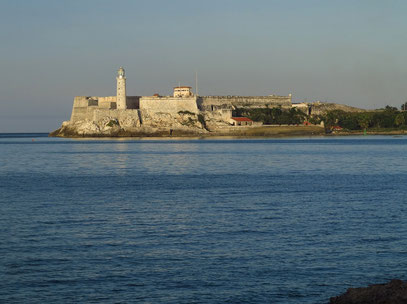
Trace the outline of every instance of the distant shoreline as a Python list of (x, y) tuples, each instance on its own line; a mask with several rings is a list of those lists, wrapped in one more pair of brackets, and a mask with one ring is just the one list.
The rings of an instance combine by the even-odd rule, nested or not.
[[(114, 136), (104, 135), (100, 134), (92, 136), (85, 135), (67, 136), (53, 136), (46, 132), (8, 132), (0, 133), (0, 138), (21, 138), (44, 137), (57, 137), (61, 138), (84, 139), (131, 139), (143, 138), (144, 139), (224, 139), (232, 139), (237, 138), (244, 139), (255, 138), (259, 139), (264, 138), (281, 138), (304, 137), (330, 137), (361, 136), (365, 135), (363, 130), (353, 131), (340, 131), (333, 133), (327, 134), (324, 132), (302, 132), (297, 129), (296, 132), (278, 132), (260, 135), (262, 134), (221, 134), (213, 132), (212, 133), (200, 134), (179, 135), (175, 134), (173, 136), (157, 135), (154, 134), (144, 135)], [(372, 131), (367, 130), (366, 135), (371, 136), (388, 136), (407, 135), (407, 130), (394, 130)], [(274, 127), (276, 131), (281, 127)], [(298, 128), (296, 125), (291, 128)]]
[[(395, 135), (407, 135), (407, 131), (405, 130), (391, 130), (375, 131), (371, 131), (367, 130), (366, 133), (366, 135), (386, 135), (390, 136)], [(356, 131), (340, 131), (335, 133), (327, 134), (325, 135), (330, 136), (350, 136), (354, 135), (356, 136), (365, 135), (364, 131), (363, 130), (360, 130)]]
[[(110, 134), (97, 133), (93, 134), (62, 133), (56, 131), (49, 133), (48, 137), (74, 138), (81, 139), (85, 138), (98, 139), (115, 139), (138, 138), (162, 139), (181, 138), (199, 139), (210, 138), (214, 139), (217, 138), (221, 139), (230, 138), (279, 138), (302, 137), (319, 137), (324, 136), (328, 137), (347, 136), (361, 136), (365, 135), (363, 130), (355, 131), (339, 131), (330, 133), (326, 133), (324, 128), (319, 126), (303, 126), (267, 126), (244, 128), (246, 127), (238, 127), (227, 130), (219, 130), (203, 133), (195, 133), (188, 130), (181, 130), (177, 129), (171, 130), (164, 129), (149, 133), (139, 132), (125, 132), (121, 131), (116, 133)], [(366, 135), (387, 135), (391, 136), (398, 135), (406, 135), (407, 133), (405, 130), (395, 130), (371, 131), (367, 130)]]

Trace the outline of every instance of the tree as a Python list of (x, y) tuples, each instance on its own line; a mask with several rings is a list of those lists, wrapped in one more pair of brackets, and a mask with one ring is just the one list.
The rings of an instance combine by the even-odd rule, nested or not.
[(260, 121), (267, 125), (268, 124), (299, 124), (303, 122), (306, 118), (306, 114), (300, 110), (293, 108), (287, 110), (280, 107), (275, 107), (273, 108), (267, 107), (265, 108), (237, 108), (233, 111), (233, 115), (237, 117), (245, 116), (248, 117), (254, 121)]
[(340, 126), (346, 129), (350, 130), (354, 130), (359, 129), (359, 124), (358, 117), (349, 113), (351, 115), (348, 115), (342, 119), (339, 123)]
[(401, 113), (400, 113), (396, 115), (394, 122), (395, 125), (399, 127), (405, 124), (405, 118), (403, 114)]
[(394, 112), (398, 110), (397, 108), (392, 106), (386, 105), (385, 110), (386, 111), (390, 112)]
[(359, 115), (358, 122), (359, 126), (363, 129), (367, 129), (369, 126), (371, 122), (371, 120), (368, 114), (367, 113), (363, 113)]
[(342, 110), (332, 110), (327, 113), (325, 117), (325, 126), (329, 128), (338, 124), (341, 125), (341, 121), (345, 120), (346, 117), (348, 113)]

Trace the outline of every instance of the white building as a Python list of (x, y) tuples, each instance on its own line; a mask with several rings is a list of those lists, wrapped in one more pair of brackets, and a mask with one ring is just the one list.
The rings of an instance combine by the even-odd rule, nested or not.
[(193, 94), (191, 90), (192, 88), (188, 86), (177, 86), (179, 87), (174, 87), (174, 91), (173, 96), (176, 97), (189, 97), (193, 96)]

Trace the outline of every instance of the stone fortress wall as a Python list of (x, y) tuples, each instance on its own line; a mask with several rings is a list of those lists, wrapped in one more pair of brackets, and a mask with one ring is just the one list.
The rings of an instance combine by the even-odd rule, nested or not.
[[(278, 96), (274, 95), (264, 96), (197, 96), (193, 94), (190, 87), (178, 87), (174, 88), (174, 96), (126, 96), (126, 79), (124, 70), (122, 67), (118, 70), (117, 81), (117, 95), (101, 97), (95, 96), (78, 96), (74, 98), (73, 107), (70, 122), (73, 123), (80, 121), (95, 121), (107, 118), (121, 120), (126, 119), (133, 115), (135, 119), (141, 121), (143, 116), (153, 120), (164, 115), (176, 116), (180, 114), (203, 114), (207, 117), (228, 123), (232, 115), (232, 110), (238, 107), (273, 107), (280, 106), (284, 108), (291, 108), (292, 104), (291, 99), (291, 93), (287, 96)], [(180, 89), (188, 90), (187, 94), (177, 94), (176, 90), (182, 90)]]
[(127, 96), (126, 101), (127, 109), (123, 110), (117, 109), (116, 96), (96, 97), (98, 96), (76, 96), (74, 100), (72, 112), (70, 120), (72, 122), (86, 120), (94, 121), (96, 116), (99, 117), (104, 115), (100, 113), (106, 113), (106, 116), (116, 117), (120, 116), (119, 112), (122, 111), (135, 110), (139, 110), (140, 96)]
[(212, 110), (217, 108), (234, 107), (258, 107), (262, 108), (267, 106), (274, 107), (278, 106), (290, 108), (292, 104), (291, 97), (291, 93), (287, 96), (278, 96), (274, 95), (264, 96), (200, 96), (198, 99), (198, 104), (200, 109), (205, 110)]
[(92, 119), (88, 120), (94, 121), (98, 121), (103, 119), (107, 117), (116, 119), (120, 121), (128, 120), (129, 119), (133, 119), (137, 121), (141, 121), (140, 111), (137, 109), (129, 109), (125, 110), (117, 109), (96, 109), (92, 111)]
[(200, 112), (197, 105), (197, 97), (179, 97), (161, 96), (162, 97), (153, 96), (151, 97), (142, 97), (141, 96), (139, 110), (149, 112), (150, 114), (159, 113), (164, 113), (177, 114), (180, 112), (185, 111), (197, 114)]
[[(74, 98), (73, 108), (71, 118), (71, 122), (83, 120), (94, 120), (96, 116), (99, 117), (105, 113), (109, 116), (116, 117), (120, 111), (137, 110), (147, 112), (151, 115), (158, 113), (178, 114), (180, 112), (189, 112), (197, 114), (201, 112), (219, 112), (226, 121), (230, 118), (232, 110), (237, 107), (265, 107), (267, 106), (272, 107), (279, 106), (288, 108), (292, 106), (291, 101), (291, 95), (287, 96), (272, 96), (217, 96), (183, 97), (161, 96), (127, 96), (126, 103), (126, 109), (117, 109), (116, 100), (116, 96), (97, 97), (95, 96), (78, 96)], [(97, 114), (94, 113), (97, 109)]]

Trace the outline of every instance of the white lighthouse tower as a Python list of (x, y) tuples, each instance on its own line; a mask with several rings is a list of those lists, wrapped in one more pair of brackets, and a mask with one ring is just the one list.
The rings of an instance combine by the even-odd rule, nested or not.
[(125, 72), (123, 68), (124, 67), (120, 67), (118, 71), (116, 79), (117, 79), (117, 101), (116, 99), (117, 105), (117, 109), (126, 109), (126, 81)]

